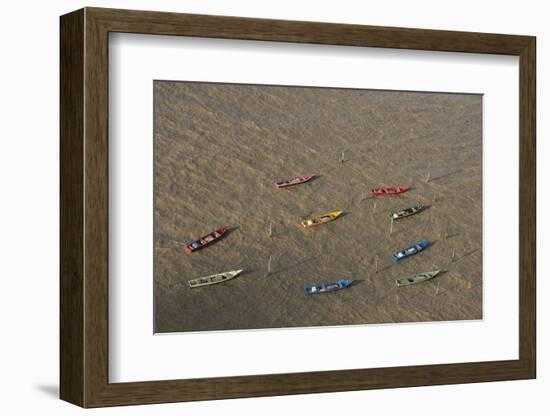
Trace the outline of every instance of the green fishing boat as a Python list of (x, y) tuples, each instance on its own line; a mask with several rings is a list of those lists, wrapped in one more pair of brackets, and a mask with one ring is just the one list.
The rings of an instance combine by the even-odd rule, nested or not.
[(396, 283), (398, 287), (411, 285), (424, 282), (429, 280), (433, 278), (439, 274), (441, 270), (426, 272), (417, 274), (412, 276), (396, 279)]
[(215, 284), (227, 281), (239, 275), (243, 270), (243, 269), (239, 270), (236, 270), (212, 275), (191, 280), (188, 282), (190, 287), (190, 288), (194, 288), (204, 286)]

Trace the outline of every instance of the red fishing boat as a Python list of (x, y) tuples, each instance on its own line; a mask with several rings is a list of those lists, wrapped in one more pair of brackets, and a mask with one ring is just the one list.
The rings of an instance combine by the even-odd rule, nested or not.
[(284, 181), (278, 182), (274, 185), (279, 189), (293, 186), (307, 182), (312, 179), (315, 176), (313, 175), (303, 177), (299, 177), (292, 179)]
[(191, 243), (186, 246), (186, 250), (188, 253), (192, 253), (205, 247), (219, 240), (229, 229), (228, 227), (222, 227), (197, 240)]
[(398, 187), (394, 187), (376, 188), (371, 189), (370, 192), (373, 196), (392, 195), (394, 195), (402, 193), (407, 191), (411, 189), (413, 189), (413, 187), (407, 186), (402, 186)]

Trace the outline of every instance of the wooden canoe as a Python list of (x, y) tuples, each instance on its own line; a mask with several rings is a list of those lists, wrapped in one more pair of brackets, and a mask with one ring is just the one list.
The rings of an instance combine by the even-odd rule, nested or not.
[(274, 185), (279, 189), (285, 188), (305, 183), (311, 180), (314, 176), (315, 175), (308, 175), (310, 176), (299, 177), (284, 181), (278, 182)]
[(420, 273), (416, 274), (412, 276), (401, 278), (396, 279), (396, 283), (398, 287), (411, 285), (421, 283), (429, 280), (437, 276), (441, 271), (437, 270), (435, 271)]
[(195, 279), (188, 281), (190, 288), (194, 288), (204, 286), (215, 284), (227, 281), (239, 275), (244, 269), (239, 269), (241, 270), (237, 270), (216, 274), (212, 275)]
[(409, 186), (402, 186), (398, 187), (394, 187), (376, 188), (371, 189), (370, 192), (373, 196), (395, 195), (400, 194), (409, 190), (413, 189), (413, 187)]
[(302, 226), (306, 228), (312, 227), (327, 223), (332, 221), (336, 219), (341, 215), (343, 211), (335, 211), (317, 216), (315, 216), (302, 220)]
[(186, 246), (186, 250), (188, 253), (192, 253), (201, 249), (217, 241), (222, 238), (222, 236), (230, 229), (227, 227), (222, 227), (194, 241)]

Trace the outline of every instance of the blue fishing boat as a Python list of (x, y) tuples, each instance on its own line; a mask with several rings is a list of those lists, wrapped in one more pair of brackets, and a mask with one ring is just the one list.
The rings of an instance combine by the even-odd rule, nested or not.
[(429, 246), (429, 242), (427, 241), (421, 241), (409, 247), (399, 251), (393, 254), (392, 256), (395, 261), (399, 261), (411, 256), (417, 254)]
[(343, 289), (351, 286), (354, 280), (351, 279), (341, 279), (337, 281), (322, 283), (304, 287), (304, 294), (315, 294), (331, 292)]

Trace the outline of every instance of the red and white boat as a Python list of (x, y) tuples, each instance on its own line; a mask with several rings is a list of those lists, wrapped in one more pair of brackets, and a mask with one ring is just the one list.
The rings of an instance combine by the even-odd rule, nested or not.
[(188, 253), (192, 253), (205, 247), (219, 240), (230, 228), (224, 226), (195, 241), (191, 243), (186, 246), (186, 250)]
[(394, 187), (376, 188), (371, 189), (370, 192), (373, 196), (392, 195), (396, 195), (407, 191), (413, 189), (413, 187), (409, 186), (402, 186), (398, 187)]
[(281, 189), (281, 188), (285, 188), (297, 185), (310, 181), (314, 176), (315, 175), (308, 175), (310, 176), (299, 177), (284, 181), (278, 182), (274, 185), (278, 188)]

